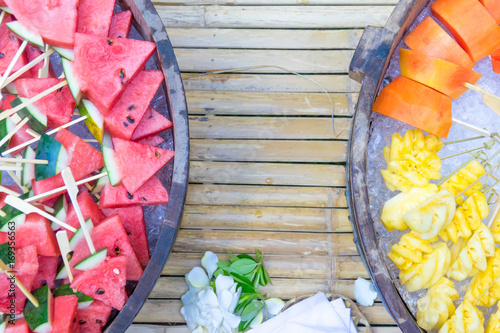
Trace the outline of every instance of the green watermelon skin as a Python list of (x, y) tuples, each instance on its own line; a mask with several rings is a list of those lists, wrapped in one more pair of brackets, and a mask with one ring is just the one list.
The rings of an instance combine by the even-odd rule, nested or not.
[(32, 245), (36, 247), (38, 254), (46, 256), (59, 256), (60, 253), (56, 238), (48, 220), (36, 213), (27, 214), (26, 222), (17, 229), (16, 234), (16, 246), (20, 248)]
[(149, 106), (146, 112), (139, 123), (133, 134), (131, 138), (132, 141), (137, 141), (141, 139), (145, 138), (169, 129), (173, 127), (173, 123), (154, 109)]
[(103, 115), (107, 115), (111, 108), (122, 94), (127, 85), (143, 67), (154, 51), (156, 47), (155, 43), (125, 38), (115, 38), (112, 42), (106, 38), (76, 33), (75, 36), (75, 50), (74, 66), (75, 74), (79, 82), (81, 90), (87, 97), (99, 110)]
[(79, 332), (79, 324), (77, 319), (77, 315), (78, 299), (76, 295), (66, 295), (53, 298), (54, 306), (52, 328), (51, 333), (75, 333)]
[[(36, 248), (35, 246), (27, 246), (23, 248), (18, 248), (15, 250), (16, 262), (14, 268), (17, 272), (16, 276), (23, 285), (29, 290), (30, 290), (37, 274), (39, 266)], [(10, 297), (8, 292), (10, 285), (9, 279), (1, 277), (0, 281), (0, 312), (7, 313), (11, 313), (9, 308), (12, 299), (14, 299), (15, 309), (15, 314), (18, 315), (22, 313), (26, 299), (23, 293), (16, 287), (15, 297)]]
[(161, 71), (153, 70), (144, 70), (139, 72), (135, 78), (130, 81), (123, 94), (109, 112), (104, 118), (104, 129), (114, 137), (126, 140), (130, 140), (136, 128), (137, 128), (158, 88), (163, 80), (163, 75)]
[(72, 48), (74, 44), (74, 34), (76, 30), (77, 20), (77, 12), (78, 0), (66, 0), (62, 1), (42, 0), (5, 0), (5, 2), (19, 22), (31, 30), (39, 33), (42, 37), (45, 43), (53, 46), (65, 48)]
[[(63, 125), (71, 121), (72, 116), (76, 106), (75, 101), (67, 85), (59, 90), (51, 93), (45, 97), (35, 102), (34, 104), (41, 112), (47, 116), (47, 126), (50, 128), (55, 128)], [(31, 98), (64, 81), (64, 79), (50, 78), (29, 78), (27, 79), (20, 79), (16, 80), (16, 87), (20, 97)]]
[[(12, 15), (5, 13), (5, 15), (1, 25), (0, 26), (0, 53), (4, 55), (0, 60), (0, 75), (3, 75), (14, 57), (21, 44), (20, 40), (16, 36), (5, 24), (12, 21)], [(15, 72), (26, 64), (26, 58), (24, 54), (23, 54), (16, 63), (13, 68), (11, 74)]]
[(27, 323), (25, 319), (24, 318), (20, 318), (15, 320), (13, 324), (12, 323), (8, 323), (6, 328), (5, 333), (29, 333), (31, 332)]
[(38, 261), (39, 265), (38, 272), (33, 283), (31, 290), (37, 289), (44, 285), (48, 285), (52, 290), (55, 286), (55, 277), (57, 273), (57, 269), (59, 261), (59, 258), (55, 256), (46, 256), (38, 255)]
[(101, 192), (101, 197), (99, 201), (99, 206), (101, 209), (108, 208), (116, 208), (139, 205), (141, 206), (152, 205), (165, 205), (168, 203), (169, 197), (168, 193), (161, 182), (155, 174), (140, 188), (132, 195), (127, 192), (126, 188), (122, 185), (113, 187), (109, 183), (105, 185)]
[(141, 139), (135, 142), (145, 145), (147, 145), (155, 147), (166, 141), (160, 136), (158, 135), (152, 135)]
[[(141, 206), (133, 206), (129, 207), (112, 209), (107, 209), (103, 210), (104, 214), (109, 217), (116, 214), (119, 216), (129, 238), (133, 249), (142, 267), (146, 267), (150, 260), (148, 241), (146, 231), (143, 209)], [(127, 268), (128, 272), (129, 268)]]
[(80, 0), (78, 7), (78, 17), (77, 32), (85, 34), (103, 37), (107, 37), (109, 30), (113, 13), (115, 2), (114, 0)]
[(113, 138), (114, 154), (120, 174), (122, 175), (122, 183), (130, 194), (133, 194), (154, 175), (167, 163), (173, 158), (175, 152), (167, 150), (117, 138)]
[[(80, 208), (85, 221), (90, 217), (94, 225), (98, 225), (101, 221), (105, 219), (106, 217), (95, 202), (89, 192), (86, 189), (78, 194), (77, 199)], [(73, 205), (70, 205), (67, 216), (66, 223), (76, 228), (80, 228), (80, 224)], [(68, 236), (70, 239), (73, 234), (71, 231), (67, 230)]]
[(112, 310), (112, 307), (100, 301), (96, 300), (84, 309), (78, 309), (77, 313), (79, 320), (79, 333), (100, 333), (105, 325)]
[[(30, 128), (26, 125), (25, 125), (12, 136), (7, 147), (9, 149), (17, 146), (34, 138), (26, 132)], [(10, 103), (18, 97), (11, 95), (5, 95), (3, 100), (0, 103), (0, 110), (6, 110), (11, 108)], [(16, 154), (21, 153), (24, 148), (16, 150), (10, 153), (12, 157), (13, 156), (18, 155)]]
[(129, 9), (128, 10), (113, 14), (111, 21), (108, 38), (128, 38), (131, 29), (132, 21), (132, 13)]
[(127, 298), (125, 290), (126, 280), (126, 271), (127, 259), (123, 256), (117, 256), (119, 257), (109, 258), (96, 268), (83, 272), (74, 279), (70, 286), (70, 287), (79, 291), (118, 310), (122, 310)]

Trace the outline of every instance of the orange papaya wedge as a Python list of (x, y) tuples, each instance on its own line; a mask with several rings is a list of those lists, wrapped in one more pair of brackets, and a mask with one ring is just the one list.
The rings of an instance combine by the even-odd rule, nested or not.
[(407, 49), (400, 49), (400, 65), (401, 75), (405, 77), (421, 83), (442, 93), (455, 100), (468, 90), (464, 85), (466, 82), (474, 84), (482, 77), (482, 75), (470, 69), (465, 68), (456, 64)]
[(382, 89), (379, 95), (372, 106), (372, 110), (415, 127), (419, 128), (442, 138), (446, 138), (452, 124), (452, 99), (441, 93), (415, 81), (402, 77), (398, 77)]
[(469, 69), (473, 68), (475, 64), (470, 57), (460, 45), (440, 26), (429, 16), (420, 23), (404, 38), (404, 42), (411, 50), (431, 56), (440, 59), (448, 61)]
[(500, 25), (500, 2), (497, 0), (479, 0), (483, 5), (491, 16), (494, 18), (498, 25), (499, 23)]
[(500, 74), (500, 50), (498, 50), (491, 54), (492, 67), (494, 72), (498, 74)]
[(432, 13), (451, 33), (472, 59), (475, 62), (491, 54), (498, 49), (500, 49), (500, 28), (482, 4), (476, 0), (436, 0), (431, 6)]

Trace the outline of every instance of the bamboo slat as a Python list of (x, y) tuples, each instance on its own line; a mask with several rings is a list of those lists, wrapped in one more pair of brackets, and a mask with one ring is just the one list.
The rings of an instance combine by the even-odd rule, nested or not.
[[(296, 140), (305, 139), (338, 139), (347, 140), (350, 134), (351, 122), (351, 118), (336, 118), (332, 120), (331, 117), (317, 118), (289, 117), (235, 117), (213, 116), (189, 116), (190, 137), (194, 139), (264, 139), (268, 140), (283, 139), (292, 139)], [(332, 129), (332, 121), (335, 129), (335, 135)]]
[(330, 186), (345, 186), (345, 167), (340, 165), (314, 164), (295, 164), (273, 163), (248, 163), (193, 161), (190, 164), (190, 171), (189, 178), (190, 182), (201, 183), (236, 184), (269, 185)]
[(276, 140), (272, 141), (258, 140), (215, 140), (191, 139), (191, 160), (232, 161), (275, 162), (301, 162), (324, 163), (342, 163), (346, 161), (346, 149), (347, 143), (344, 141), (298, 141), (292, 140), (286, 141)]
[[(145, 325), (135, 324), (130, 327), (125, 333), (191, 333), (191, 330), (186, 326), (167, 326), (149, 325)], [(373, 333), (401, 333), (401, 331), (398, 327), (392, 326), (377, 326), (371, 328)], [(364, 330), (364, 327), (357, 328), (360, 332)]]
[[(186, 94), (188, 105), (189, 114), (221, 115), (236, 115), (240, 116), (249, 115), (278, 115), (295, 116), (299, 115), (314, 116), (331, 116), (332, 112), (332, 104), (325, 93), (292, 93), (230, 92), (188, 91)], [(350, 94), (332, 94), (331, 92), (330, 96), (332, 100), (335, 115), (340, 116), (353, 116), (354, 108), (359, 94), (354, 93)], [(302, 82), (307, 83), (306, 79)]]
[(152, 2), (156, 5), (233, 5), (270, 5), (268, 4), (277, 5), (394, 5), (398, 3), (398, 0), (274, 0), (271, 2), (268, 0), (179, 0), (155, 0)]

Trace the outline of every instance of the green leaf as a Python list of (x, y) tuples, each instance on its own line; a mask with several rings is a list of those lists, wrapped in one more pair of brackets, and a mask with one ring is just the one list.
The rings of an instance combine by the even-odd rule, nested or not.
[(268, 284), (268, 283), (272, 285), (272, 283), (270, 275), (266, 268), (264, 264), (262, 262), (262, 267), (265, 279), (265, 284), (261, 285), (264, 286)]
[(258, 262), (262, 262), (262, 256), (258, 249), (254, 250), (256, 251), (257, 259)]
[(241, 254), (237, 256), (238, 258), (243, 259), (248, 259), (253, 261), (256, 262), (256, 260), (252, 257), (249, 255), (245, 254)]
[(220, 268), (216, 270), (213, 275), (214, 275), (215, 279), (216, 278), (221, 274), (225, 275), (224, 274), (224, 270)]
[(242, 293), (255, 293), (259, 291), (254, 288), (254, 287), (251, 281), (247, 278), (236, 273), (230, 273), (230, 274), (238, 285), (238, 286), (242, 288)]
[(243, 276), (249, 279), (249, 280), (253, 282), (257, 271), (259, 268), (255, 269), (251, 272), (252, 273), (246, 274)]
[(262, 274), (260, 277), (260, 285), (262, 286), (266, 286), (268, 282), (265, 276), (265, 274)]
[(261, 280), (261, 278), (263, 275), (260, 270), (260, 267), (256, 275), (256, 279), (254, 281), (254, 288), (258, 289), (259, 284)]
[(234, 262), (238, 260), (239, 260), (239, 258), (230, 252), (228, 252), (228, 255), (232, 264)]
[(254, 294), (247, 294), (249, 295), (240, 296), (240, 299), (234, 312), (236, 313), (241, 309), (245, 308), (249, 303), (256, 299), (256, 295)]
[(256, 260), (250, 259), (239, 259), (231, 264), (231, 268), (238, 271), (241, 275), (245, 275), (251, 273), (259, 264), (254, 261)]
[(219, 261), (218, 263), (217, 261), (217, 266), (220, 268), (225, 268), (230, 266), (231, 264), (231, 262), (229, 261)]
[(243, 331), (247, 329), (252, 321), (254, 319), (264, 306), (264, 303), (261, 301), (256, 301), (254, 300), (244, 308), (241, 314), (241, 321), (239, 327), (239, 331)]

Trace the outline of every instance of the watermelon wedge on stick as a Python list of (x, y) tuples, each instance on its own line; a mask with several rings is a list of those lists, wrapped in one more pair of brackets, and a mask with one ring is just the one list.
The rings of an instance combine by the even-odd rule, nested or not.
[(129, 9), (125, 11), (114, 14), (113, 15), (111, 20), (111, 24), (109, 29), (109, 33), (108, 38), (127, 38), (130, 32), (132, 23), (132, 13)]
[[(0, 51), (3, 56), (0, 59), (0, 75), (4, 74), (7, 68), (12, 61), (15, 55), (21, 44), (18, 38), (10, 30), (5, 24), (12, 21), (12, 16), (9, 14), (3, 14), (5, 15), (2, 22), (0, 26)], [(18, 70), (26, 64), (26, 59), (23, 54), (15, 64), (12, 70), (12, 74)]]
[(54, 312), (52, 326), (52, 333), (64, 333), (79, 332), (79, 323), (77, 320), (78, 298), (76, 295), (66, 295), (64, 296), (54, 297), (53, 301), (54, 303)]
[(173, 126), (172, 122), (158, 112), (154, 109), (150, 107), (148, 108), (140, 121), (131, 138), (132, 141), (137, 141), (144, 138), (157, 134), (165, 130), (172, 128)]
[(78, 313), (80, 333), (92, 333), (101, 332), (103, 327), (104, 327), (112, 310), (112, 307), (100, 301), (96, 300), (85, 309), (78, 309), (77, 315)]
[(77, 32), (85, 34), (98, 36), (107, 37), (109, 31), (115, 4), (115, 0), (79, 0), (78, 11), (78, 19)]

